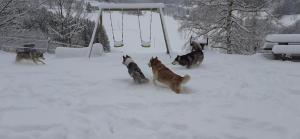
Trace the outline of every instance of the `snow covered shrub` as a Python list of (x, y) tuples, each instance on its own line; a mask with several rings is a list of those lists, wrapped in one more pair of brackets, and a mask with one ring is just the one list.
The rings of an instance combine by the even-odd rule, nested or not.
[(300, 14), (300, 0), (284, 0), (278, 5), (280, 6), (276, 7), (273, 13), (275, 15), (278, 17), (283, 17), (281, 16), (285, 15)]
[(28, 6), (26, 1), (14, 0), (0, 0), (0, 30), (3, 29), (7, 29), (10, 27), (15, 27), (19, 25), (19, 21), (18, 20), (23, 17)]
[(300, 21), (297, 21), (294, 25), (282, 28), (281, 33), (286, 34), (300, 34)]

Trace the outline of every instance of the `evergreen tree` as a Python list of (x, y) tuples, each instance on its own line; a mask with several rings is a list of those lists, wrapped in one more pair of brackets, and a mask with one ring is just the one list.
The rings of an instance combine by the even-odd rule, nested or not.
[(220, 48), (226, 51), (226, 53), (230, 54), (234, 53), (243, 54), (247, 51), (247, 46), (245, 46), (243, 42), (249, 39), (252, 31), (250, 26), (246, 26), (244, 21), (253, 13), (259, 13), (266, 12), (265, 9), (268, 6), (269, 2), (268, 0), (259, 0), (261, 1), (253, 0), (201, 0), (203, 1), (196, 0), (197, 6), (191, 6), (192, 10), (187, 18), (186, 22), (183, 23), (182, 29), (187, 29), (191, 31), (200, 36), (205, 35), (209, 36), (214, 44), (214, 48)]

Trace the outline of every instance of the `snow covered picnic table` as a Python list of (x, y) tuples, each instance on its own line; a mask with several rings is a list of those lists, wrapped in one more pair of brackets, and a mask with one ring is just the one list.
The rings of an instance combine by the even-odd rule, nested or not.
[(286, 59), (287, 57), (291, 58), (295, 58), (300, 56), (300, 34), (269, 34), (271, 35), (267, 35), (265, 39), (265, 43), (261, 51), (263, 53), (267, 55), (272, 55), (276, 58), (274, 59)]
[(300, 45), (275, 45), (272, 50), (273, 53), (276, 54), (280, 54), (295, 55), (300, 55)]

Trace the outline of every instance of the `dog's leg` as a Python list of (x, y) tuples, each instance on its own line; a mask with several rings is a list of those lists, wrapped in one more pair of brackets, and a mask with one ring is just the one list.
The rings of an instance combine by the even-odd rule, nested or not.
[(37, 61), (43, 63), (41, 64), (45, 64), (42, 60), (38, 59), (37, 60)]
[(191, 66), (188, 62), (187, 68), (190, 69), (191, 67)]
[(32, 61), (36, 64), (38, 64), (37, 60), (34, 58), (32, 58)]
[(180, 88), (181, 88), (180, 85), (181, 84), (175, 83), (171, 83), (169, 87), (176, 93), (178, 94), (182, 91), (181, 90)]
[(157, 86), (156, 79), (154, 77), (153, 80), (152, 80), (154, 85)]
[(44, 64), (46, 63), (41, 60), (39, 61), (43, 64)]
[(157, 85), (156, 80), (157, 80), (157, 76), (155, 72), (153, 74), (153, 79), (152, 80), (154, 85), (156, 86)]
[(17, 56), (15, 60), (16, 63), (20, 62), (21, 58), (20, 58)]

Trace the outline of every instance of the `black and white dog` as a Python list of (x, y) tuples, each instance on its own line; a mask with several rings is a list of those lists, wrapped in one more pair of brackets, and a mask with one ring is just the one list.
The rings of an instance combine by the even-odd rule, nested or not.
[(129, 75), (133, 78), (136, 83), (145, 83), (149, 81), (144, 75), (141, 70), (138, 66), (132, 59), (130, 56), (126, 55), (127, 56), (123, 56), (123, 60), (122, 65), (123, 63), (126, 67), (127, 65)]
[(196, 42), (191, 39), (190, 42), (190, 46), (192, 47), (192, 51), (189, 53), (185, 55), (179, 56), (178, 54), (177, 56), (173, 62), (172, 63), (173, 65), (177, 65), (186, 66), (187, 68), (191, 68), (191, 66), (198, 65), (199, 65), (203, 62), (204, 56), (202, 49), (202, 45)]

